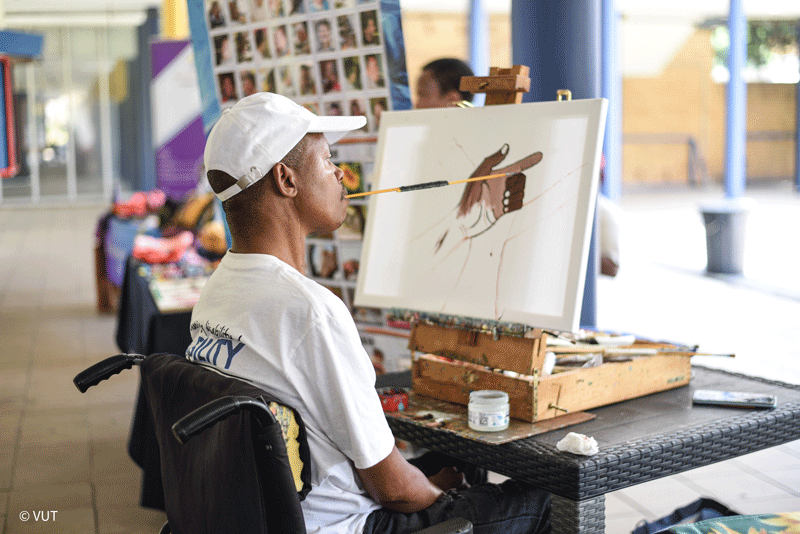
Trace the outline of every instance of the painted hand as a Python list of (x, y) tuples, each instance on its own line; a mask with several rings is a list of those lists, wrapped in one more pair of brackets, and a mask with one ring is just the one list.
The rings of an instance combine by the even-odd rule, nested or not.
[(489, 228), (503, 215), (521, 209), (524, 203), (524, 192), (526, 176), (521, 172), (540, 162), (543, 156), (541, 152), (536, 152), (512, 164), (502, 168), (494, 168), (507, 156), (509, 149), (509, 145), (505, 144), (497, 152), (485, 158), (470, 177), (483, 176), (491, 174), (515, 173), (511, 176), (467, 183), (459, 205), (457, 218), (464, 218), (478, 205), (479, 213), (475, 222), (468, 230), (468, 235), (475, 236)]

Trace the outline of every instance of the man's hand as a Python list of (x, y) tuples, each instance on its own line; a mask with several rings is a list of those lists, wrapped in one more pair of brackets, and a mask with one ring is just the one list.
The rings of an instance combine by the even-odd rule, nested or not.
[(443, 491), (447, 491), (451, 489), (464, 489), (469, 487), (469, 485), (466, 481), (464, 474), (454, 467), (451, 466), (442, 468), (439, 472), (432, 476), (427, 477), (429, 480)]

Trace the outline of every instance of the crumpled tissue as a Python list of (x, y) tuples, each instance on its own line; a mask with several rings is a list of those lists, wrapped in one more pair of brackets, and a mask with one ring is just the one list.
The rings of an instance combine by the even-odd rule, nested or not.
[(598, 444), (595, 439), (579, 433), (570, 432), (555, 445), (558, 450), (588, 456), (596, 454), (599, 452)]

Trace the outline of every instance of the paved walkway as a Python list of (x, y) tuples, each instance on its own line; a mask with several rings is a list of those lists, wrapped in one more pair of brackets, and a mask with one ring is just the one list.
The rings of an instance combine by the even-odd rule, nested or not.
[(735, 353), (737, 357), (694, 357), (696, 363), (800, 384), (800, 196), (785, 185), (748, 191), (747, 197), (754, 201), (747, 221), (742, 276), (706, 274), (706, 233), (699, 206), (701, 202), (722, 199), (723, 191), (678, 190), (625, 194), (621, 202), (623, 231), (620, 271), (616, 278), (601, 276), (598, 280), (597, 322), (599, 328), (634, 333), (640, 336), (700, 345), (702, 351), (724, 354)]

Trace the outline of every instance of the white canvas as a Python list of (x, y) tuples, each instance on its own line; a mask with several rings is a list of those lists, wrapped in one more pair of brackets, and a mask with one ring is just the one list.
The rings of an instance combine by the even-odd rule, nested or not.
[(562, 331), (576, 331), (578, 326), (599, 174), (602, 139), (607, 103), (604, 99), (597, 99), (466, 108), (451, 108), (384, 113), (381, 121), (373, 190), (442, 180), (453, 181), (503, 170), (518, 161), (526, 168), (515, 176), (401, 193), (384, 193), (369, 197), (369, 208), (355, 301), (360, 306), (395, 308), (507, 322)]

